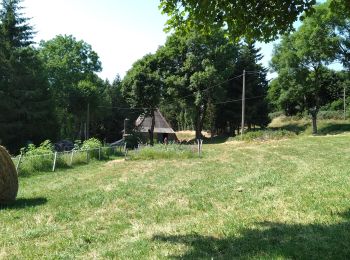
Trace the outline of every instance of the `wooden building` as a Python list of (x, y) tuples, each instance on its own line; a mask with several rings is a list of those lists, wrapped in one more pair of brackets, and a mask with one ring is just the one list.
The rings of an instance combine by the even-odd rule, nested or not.
[[(178, 140), (175, 132), (170, 125), (163, 116), (158, 109), (154, 112), (155, 120), (154, 135), (155, 141), (157, 141), (161, 143), (163, 143), (165, 139), (169, 141), (176, 141)], [(151, 128), (152, 121), (152, 117), (145, 117), (141, 115), (136, 121), (136, 128), (142, 135), (146, 140), (149, 139), (149, 132)]]

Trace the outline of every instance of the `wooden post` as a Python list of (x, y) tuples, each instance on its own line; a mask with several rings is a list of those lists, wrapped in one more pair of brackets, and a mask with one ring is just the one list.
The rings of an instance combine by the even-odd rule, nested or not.
[(70, 160), (70, 166), (72, 166), (74, 153), (74, 150), (72, 150)]
[(101, 147), (99, 147), (99, 160), (101, 160)]
[(87, 162), (88, 164), (90, 160), (90, 156), (88, 148), (86, 152), (87, 152)]
[(198, 155), (200, 158), (200, 139), (197, 139), (197, 143)]
[(246, 72), (247, 71), (243, 70), (243, 79), (242, 96), (242, 116), (241, 120), (242, 118), (241, 127), (241, 138), (243, 139), (244, 130), (245, 122), (245, 94), (246, 88), (245, 90), (246, 86), (245, 87), (246, 83)]
[(57, 152), (55, 152), (54, 155), (54, 159), (52, 171), (54, 172), (55, 171), (57, 156)]
[(23, 153), (21, 152), (19, 159), (17, 163), (16, 167), (17, 175), (18, 173), (19, 168), (23, 155)]
[(125, 152), (125, 160), (127, 160), (128, 150), (126, 147)]

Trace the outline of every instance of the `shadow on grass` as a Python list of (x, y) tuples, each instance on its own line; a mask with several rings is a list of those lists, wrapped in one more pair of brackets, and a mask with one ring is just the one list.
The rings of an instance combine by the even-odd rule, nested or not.
[(22, 209), (34, 207), (46, 204), (48, 199), (39, 197), (40, 198), (34, 198), (26, 199), (24, 198), (18, 199), (14, 202), (10, 204), (5, 205), (1, 205), (0, 203), (0, 212), (1, 210), (10, 209)]
[(293, 132), (297, 134), (299, 134), (305, 131), (310, 125), (311, 124), (306, 124), (290, 123), (290, 124), (279, 127), (270, 127), (267, 129), (276, 130), (285, 130)]
[(350, 217), (350, 211), (340, 215), (347, 220), (332, 225), (322, 224), (317, 224), (303, 225), (268, 222), (258, 223), (258, 228), (254, 229), (243, 229), (238, 237), (219, 238), (195, 234), (170, 236), (160, 235), (153, 237), (154, 240), (172, 244), (184, 245), (190, 248), (185, 254), (171, 256), (172, 258), (185, 259), (209, 258), (216, 259), (251, 258), (261, 257), (266, 258), (278, 258), (282, 257), (296, 259), (349, 259), (350, 255), (350, 225), (349, 221)]
[(203, 143), (208, 144), (219, 144), (224, 143), (231, 137), (227, 136), (214, 136), (216, 137), (208, 138), (204, 138)]
[(345, 132), (349, 132), (350, 130), (350, 124), (348, 123), (344, 123), (340, 124), (334, 123), (336, 124), (328, 124), (324, 126), (321, 126), (318, 131), (318, 135), (334, 135), (339, 134)]

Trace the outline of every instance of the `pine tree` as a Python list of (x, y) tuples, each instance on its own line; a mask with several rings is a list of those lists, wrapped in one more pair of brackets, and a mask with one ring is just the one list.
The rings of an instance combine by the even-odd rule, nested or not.
[(55, 137), (55, 123), (47, 79), (42, 63), (39, 58), (38, 53), (31, 45), (32, 44), (33, 32), (32, 28), (28, 23), (28, 19), (23, 17), (21, 13), (20, 0), (3, 0), (1, 4), (0, 15), (0, 69), (0, 96), (1, 100), (0, 105), (0, 138), (3, 144), (8, 147), (11, 151), (15, 151), (22, 146), (28, 141), (39, 142), (47, 138), (51, 138)]

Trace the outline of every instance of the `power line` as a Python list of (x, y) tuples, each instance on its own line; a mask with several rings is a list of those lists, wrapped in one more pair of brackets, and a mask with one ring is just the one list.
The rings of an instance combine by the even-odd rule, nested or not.
[[(226, 80), (222, 82), (212, 86), (202, 90), (200, 91), (203, 92), (211, 89), (224, 84), (233, 80), (239, 78), (243, 76), (243, 74), (236, 76)], [(181, 98), (185, 98), (193, 95), (195, 93), (192, 93), (186, 96), (181, 97)]]
[[(150, 109), (152, 108), (140, 107), (133, 108), (123, 107), (105, 106), (97, 106), (100, 108), (118, 109), (123, 110), (141, 110)], [(243, 76), (243, 74), (236, 76), (228, 79), (224, 81), (207, 88), (199, 91), (203, 92), (209, 90), (218, 86), (222, 85), (235, 79), (239, 78)], [(180, 97), (183, 99), (193, 95), (196, 93), (191, 93), (191, 94), (184, 96)], [(172, 102), (168, 102), (168, 104), (171, 104)], [(176, 104), (175, 103), (175, 102), (172, 103)]]
[[(244, 99), (233, 99), (235, 100), (230, 100), (221, 102), (213, 103), (215, 105), (230, 103), (242, 101)], [(247, 98), (245, 98), (245, 100), (249, 100), (256, 99), (264, 97), (266, 97), (266, 95), (260, 95), (262, 96), (258, 96)]]

